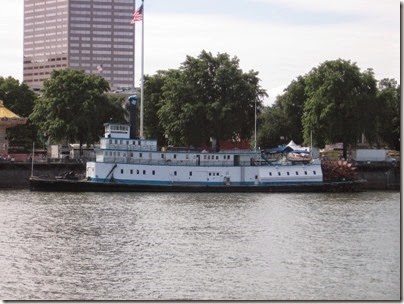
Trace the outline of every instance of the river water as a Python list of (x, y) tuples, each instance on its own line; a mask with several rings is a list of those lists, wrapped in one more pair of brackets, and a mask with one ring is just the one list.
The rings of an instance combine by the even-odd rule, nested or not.
[(9, 190), (0, 192), (0, 298), (4, 300), (365, 300), (400, 300), (400, 192), (377, 192), (325, 194), (220, 194), (78, 193), (45, 193)]

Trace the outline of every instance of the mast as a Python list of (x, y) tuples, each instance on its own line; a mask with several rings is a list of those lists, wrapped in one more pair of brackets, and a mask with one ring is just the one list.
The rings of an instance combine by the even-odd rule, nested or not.
[(143, 8), (142, 15), (142, 39), (141, 58), (141, 96), (140, 115), (140, 138), (143, 138), (143, 134), (144, 114), (144, 1), (142, 0), (142, 10)]
[(31, 177), (35, 176), (34, 175), (33, 173), (34, 171), (34, 164), (35, 148), (35, 142), (33, 142), (32, 152), (31, 165)]
[(255, 99), (255, 108), (254, 125), (254, 150), (257, 150), (257, 102)]

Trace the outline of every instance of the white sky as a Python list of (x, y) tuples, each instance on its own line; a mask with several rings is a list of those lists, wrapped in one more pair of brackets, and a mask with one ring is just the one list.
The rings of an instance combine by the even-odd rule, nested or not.
[[(268, 91), (269, 97), (266, 103), (272, 103), (276, 95), (280, 94), (296, 77), (303, 75), (326, 60), (334, 60), (340, 58), (354, 62), (363, 70), (370, 68), (374, 70), (376, 79), (393, 78), (400, 81), (400, 1), (394, 0), (219, 0), (192, 1), (188, 0), (145, 0), (145, 73), (152, 75), (158, 70), (177, 68), (185, 61), (186, 55), (198, 56), (203, 49), (214, 54), (225, 52), (240, 59), (240, 66), (246, 72), (252, 69), (259, 72), (262, 87)], [(0, 21), (0, 76), (6, 77), (11, 76), (22, 81), (23, 41), (23, 0), (1, 0)], [(138, 42), (140, 42), (141, 27), (138, 21), (136, 33)], [(140, 79), (140, 64), (137, 64), (136, 80)], [(140, 63), (140, 44), (136, 49)]]

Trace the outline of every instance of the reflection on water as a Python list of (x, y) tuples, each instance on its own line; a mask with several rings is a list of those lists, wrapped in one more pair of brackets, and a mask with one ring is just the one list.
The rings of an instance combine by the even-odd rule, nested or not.
[(376, 192), (345, 194), (185, 194), (112, 193), (102, 194), (41, 193), (25, 191), (1, 191), (0, 196), (0, 268), (2, 272), (0, 280), (0, 294), (2, 299), (55, 300), (263, 300), (398, 300), (400, 296), (400, 192)]

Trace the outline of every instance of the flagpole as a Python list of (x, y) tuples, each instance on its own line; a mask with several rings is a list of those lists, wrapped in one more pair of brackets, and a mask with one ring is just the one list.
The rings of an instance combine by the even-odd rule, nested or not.
[[(133, 89), (135, 93), (136, 83), (136, 27), (132, 19), (131, 24), (133, 24), (133, 29), (134, 33), (133, 40), (133, 77)], [(133, 3), (133, 13), (136, 9), (136, 0), (134, 0)]]
[(143, 138), (143, 134), (144, 114), (144, 20), (145, 16), (144, 11), (144, 1), (142, 0), (143, 13), (142, 20), (142, 40), (141, 59), (141, 98), (140, 117), (140, 138)]

